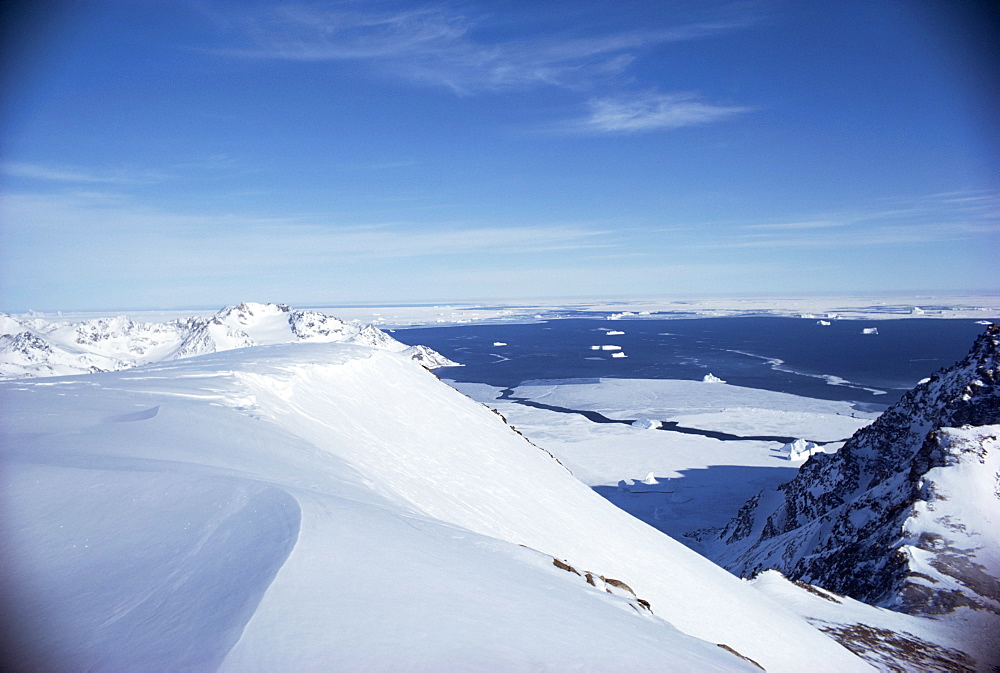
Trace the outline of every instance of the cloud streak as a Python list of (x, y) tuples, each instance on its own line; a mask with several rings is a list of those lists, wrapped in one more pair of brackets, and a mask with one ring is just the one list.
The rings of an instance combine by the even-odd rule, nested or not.
[(237, 214), (197, 215), (171, 212), (143, 206), (120, 194), (78, 192), (70, 194), (7, 194), (0, 204), (0, 213), (7, 222), (18, 224), (6, 227), (5, 238), (15, 246), (45, 248), (45, 241), (62, 240), (61, 248), (71, 259), (86, 256), (105, 258), (111, 251), (105, 242), (116, 241), (115, 254), (128, 250), (139, 257), (175, 258), (180, 265), (199, 259), (217, 264), (220, 259), (240, 258), (242, 264), (280, 265), (284, 263), (354, 263), (360, 260), (383, 260), (475, 255), (526, 255), (616, 248), (615, 232), (578, 224), (551, 223), (534, 226), (490, 226), (455, 224), (432, 227), (402, 222), (372, 224), (341, 222), (336, 218), (310, 214), (269, 217)]
[(422, 83), (447, 87), (460, 94), (544, 85), (579, 88), (626, 70), (639, 52), (663, 44), (700, 39), (744, 28), (749, 22), (744, 16), (727, 21), (705, 21), (664, 28), (615, 32), (595, 29), (587, 36), (548, 33), (514, 39), (494, 37), (486, 30), (497, 17), (466, 15), (447, 5), (390, 11), (358, 10), (345, 3), (330, 8), (306, 5), (268, 7), (258, 13), (247, 13), (235, 20), (244, 44), (215, 52), (240, 58), (298, 61), (348, 61), (368, 63), (375, 70)]
[(135, 185), (156, 183), (169, 179), (166, 175), (153, 171), (132, 171), (128, 170), (106, 171), (95, 170), (91, 168), (13, 162), (0, 165), (0, 172), (9, 176), (51, 182), (66, 183), (119, 185)]
[(588, 132), (614, 134), (627, 134), (708, 124), (728, 119), (752, 111), (749, 107), (708, 103), (694, 93), (662, 93), (655, 91), (648, 91), (624, 96), (599, 98), (589, 102), (590, 115), (570, 126), (574, 130)]
[(827, 214), (795, 221), (743, 225), (724, 241), (714, 245), (731, 248), (806, 248), (823, 249), (880, 246), (925, 245), (1000, 234), (1000, 219), (997, 206), (1000, 201), (1000, 195), (982, 191), (969, 191), (913, 197), (907, 200), (895, 199), (886, 207), (874, 207), (834, 214)]

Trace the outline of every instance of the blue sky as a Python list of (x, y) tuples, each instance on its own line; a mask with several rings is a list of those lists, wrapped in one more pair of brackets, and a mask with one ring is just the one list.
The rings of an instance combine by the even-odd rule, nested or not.
[(5, 3), (0, 156), (0, 309), (9, 311), (208, 307), (249, 300), (297, 304), (436, 302), (538, 297), (1000, 291), (1000, 163), (996, 13), (989, 3), (949, 3), (926, 0), (563, 2), (218, 2), (211, 0), (82, 0), (64, 3)]

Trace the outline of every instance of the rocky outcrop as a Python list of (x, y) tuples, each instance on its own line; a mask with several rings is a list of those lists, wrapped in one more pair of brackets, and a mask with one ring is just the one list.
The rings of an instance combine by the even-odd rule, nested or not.
[(773, 567), (793, 580), (801, 580), (866, 602), (913, 613), (943, 613), (963, 606), (1000, 612), (1000, 450), (997, 438), (1000, 433), (1000, 326), (990, 325), (963, 360), (923, 381), (873, 423), (857, 432), (836, 455), (818, 454), (809, 458), (792, 481), (752, 497), (709, 546), (709, 556), (733, 572), (746, 578)]

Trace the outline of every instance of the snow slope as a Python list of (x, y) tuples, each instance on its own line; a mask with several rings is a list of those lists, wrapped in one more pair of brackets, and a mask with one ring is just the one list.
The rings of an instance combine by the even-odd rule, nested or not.
[(2, 421), (3, 601), (8, 608), (8, 660), (22, 670), (359, 670), (758, 670), (734, 651), (771, 671), (867, 671), (865, 662), (749, 585), (604, 501), (549, 455), (511, 430), (500, 417), (447, 386), (401, 354), (342, 343), (300, 343), (239, 349), (112, 373), (0, 382)]
[(121, 370), (144, 364), (252, 346), (305, 341), (354, 343), (392, 351), (401, 351), (430, 368), (456, 364), (425, 346), (408, 347), (371, 325), (343, 321), (316, 311), (293, 309), (283, 304), (242, 303), (224, 308), (213, 315), (179, 318), (165, 322), (137, 322), (125, 316), (92, 319), (75, 322), (51, 321), (38, 317), (20, 318), (0, 313), (0, 378), (53, 376)]

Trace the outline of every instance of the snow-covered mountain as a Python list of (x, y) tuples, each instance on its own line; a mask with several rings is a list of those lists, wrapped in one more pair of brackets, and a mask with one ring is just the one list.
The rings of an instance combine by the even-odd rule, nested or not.
[(795, 479), (775, 489), (762, 491), (743, 506), (710, 547), (709, 555), (736, 574), (747, 578), (772, 567), (792, 579), (800, 580), (873, 604), (912, 614), (940, 615), (964, 608), (1000, 614), (1000, 375), (1000, 325), (988, 326), (964, 359), (921, 383), (870, 425), (858, 431), (836, 455), (815, 454), (800, 469)]
[[(10, 670), (247, 671), (474, 670), (683, 671), (871, 671), (866, 662), (750, 585), (607, 502), (487, 408), (449, 387), (399, 352), (342, 343), (296, 343), (234, 350), (149, 365), (139, 370), (0, 382), (0, 478), (2, 557), (0, 597), (17, 630), (8, 635)], [(252, 320), (239, 329), (256, 341), (264, 328)], [(215, 336), (228, 334), (231, 324), (213, 324)]]
[(451, 361), (425, 346), (406, 346), (375, 327), (355, 321), (345, 321), (314, 311), (293, 309), (283, 304), (242, 303), (224, 308), (211, 317), (193, 317), (162, 323), (134, 321), (124, 316), (73, 323), (0, 314), (0, 378), (53, 376), (121, 370), (140, 365), (259, 345), (268, 345), (303, 341), (351, 343), (404, 353), (429, 368), (455, 365)]

